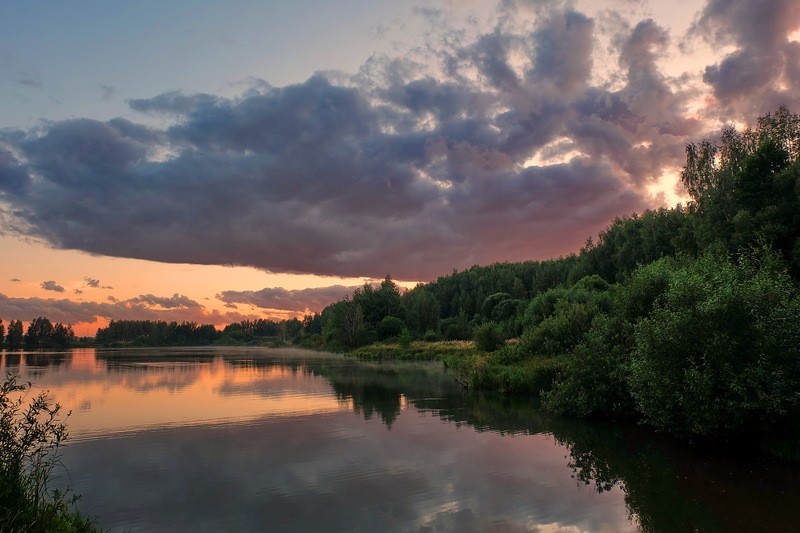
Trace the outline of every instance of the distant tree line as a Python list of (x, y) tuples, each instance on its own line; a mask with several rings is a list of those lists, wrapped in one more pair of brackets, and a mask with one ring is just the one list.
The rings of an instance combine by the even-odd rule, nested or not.
[(144, 320), (111, 320), (106, 327), (98, 329), (95, 338), (95, 343), (101, 345), (130, 344), (146, 346), (205, 345), (212, 344), (218, 337), (218, 332), (212, 324), (200, 325), (194, 322), (173, 322)]
[(75, 341), (75, 336), (72, 326), (68, 324), (57, 323), (53, 324), (50, 320), (44, 317), (37, 317), (29, 323), (27, 331), (23, 333), (24, 328), (21, 320), (10, 320), (7, 330), (2, 318), (0, 321), (0, 345), (10, 349), (62, 349), (71, 346)]
[[(220, 331), (211, 324), (199, 324), (195, 322), (189, 322), (138, 320), (111, 320), (107, 326), (97, 330), (95, 344), (106, 346), (121, 345), (148, 346), (184, 346), (217, 344), (222, 345), (266, 344), (279, 344), (299, 341), (305, 328), (305, 322), (295, 318), (287, 320), (277, 321), (266, 319), (245, 320), (229, 324)], [(306, 317), (310, 322), (314, 317)]]

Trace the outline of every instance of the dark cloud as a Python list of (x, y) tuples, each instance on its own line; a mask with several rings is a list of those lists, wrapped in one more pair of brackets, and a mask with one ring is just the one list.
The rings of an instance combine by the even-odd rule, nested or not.
[(736, 49), (716, 64), (706, 67), (703, 80), (710, 85), (719, 102), (722, 113), (734, 113), (749, 120), (774, 109), (780, 104), (796, 106), (800, 103), (800, 88), (796, 83), (797, 60), (796, 43), (788, 40), (789, 35), (800, 27), (800, 4), (795, 0), (775, 0), (768, 2), (753, 0), (709, 0), (692, 29), (693, 33), (701, 36), (714, 46), (732, 45)]
[(14, 282), (21, 282), (21, 280), (17, 278), (13, 278), (9, 281)]
[[(32, 131), (0, 132), (0, 143), (12, 148), (0, 154), (0, 214), (9, 230), (42, 238), (57, 247), (115, 256), (184, 263), (249, 265), (275, 272), (293, 272), (424, 280), (477, 263), (553, 257), (573, 251), (615, 216), (654, 205), (647, 191), (653, 179), (682, 164), (684, 144), (703, 135), (701, 120), (687, 110), (692, 94), (683, 82), (667, 76), (659, 64), (673, 44), (668, 32), (650, 19), (627, 26), (618, 20), (610, 31), (617, 74), (613, 83), (599, 81), (593, 58), (601, 22), (560, 3), (504, 2), (505, 22), (470, 40), (463, 35), (451, 36), (434, 53), (442, 65), (427, 69), (411, 60), (372, 57), (352, 79), (316, 74), (303, 83), (278, 88), (260, 82), (236, 98), (177, 92), (128, 101), (132, 110), (173, 122), (166, 128), (147, 127), (121, 118), (105, 122), (79, 118), (46, 124)], [(704, 73), (720, 102), (736, 102), (739, 94), (755, 91), (746, 105), (767, 112), (778, 96), (796, 94), (798, 83), (781, 90), (778, 80), (800, 80), (800, 48), (785, 39), (795, 25), (796, 2), (777, 1), (764, 8), (764, 18), (746, 28), (758, 2), (708, 2), (692, 31), (706, 31), (713, 42), (735, 44), (737, 51)], [(252, 300), (273, 305), (282, 298), (296, 308), (295, 294), (252, 292)], [(766, 53), (778, 73), (764, 81), (757, 59)], [(510, 22), (513, 13), (530, 14), (531, 8), (536, 20), (525, 28)]]
[(530, 75), (532, 79), (540, 82), (545, 81), (552, 84), (558, 91), (572, 93), (585, 87), (592, 70), (591, 52), (594, 42), (594, 22), (581, 13), (568, 10), (554, 13), (535, 33), (535, 50), (534, 67)]
[(209, 310), (186, 297), (177, 294), (167, 298), (145, 295), (121, 301), (109, 296), (108, 302), (78, 302), (67, 299), (24, 298), (10, 297), (0, 293), (0, 316), (11, 317), (25, 321), (29, 321), (38, 316), (45, 316), (54, 321), (74, 324), (81, 323), (94, 323), (98, 317), (119, 320), (148, 320), (189, 321), (201, 323), (225, 324), (246, 319), (261, 318), (255, 315), (232, 312), (221, 313), (215, 310)]
[(41, 288), (48, 291), (52, 291), (61, 293), (65, 292), (65, 288), (54, 281), (50, 280), (49, 281), (45, 281), (40, 284)]
[(181, 309), (202, 308), (203, 306), (199, 303), (185, 296), (176, 293), (171, 297), (160, 297), (149, 294), (139, 296), (128, 300), (129, 303), (136, 304), (146, 304), (150, 306), (157, 306), (166, 309)]
[(94, 278), (88, 277), (84, 277), (84, 287), (94, 288), (109, 289), (113, 289), (113, 286), (105, 286), (101, 284), (100, 280)]
[(83, 294), (83, 291), (80, 289), (74, 289), (73, 293), (74, 292), (77, 295)]
[(257, 291), (225, 291), (217, 295), (218, 299), (226, 303), (226, 307), (231, 305), (236, 308), (235, 304), (247, 304), (266, 309), (276, 309), (295, 312), (303, 312), (307, 310), (318, 312), (328, 305), (351, 293), (359, 287), (350, 287), (339, 285), (333, 286), (295, 290), (289, 290), (282, 288), (267, 288)]

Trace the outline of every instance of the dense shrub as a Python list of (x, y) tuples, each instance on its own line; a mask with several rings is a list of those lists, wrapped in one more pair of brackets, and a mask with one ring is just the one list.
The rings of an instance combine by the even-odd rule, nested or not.
[(504, 339), (500, 328), (496, 323), (488, 322), (476, 327), (474, 334), (474, 339), (476, 343), (476, 347), (480, 350), (492, 352), (503, 345)]
[(635, 346), (632, 355), (630, 384), (637, 408), (646, 422), (661, 430), (711, 436), (722, 436), (746, 431), (768, 430), (788, 414), (797, 413), (800, 406), (800, 304), (796, 288), (774, 254), (763, 250), (736, 262), (718, 255), (706, 254), (699, 261), (686, 262), (672, 272), (669, 286), (661, 298), (656, 299), (652, 314), (638, 322), (634, 328)]
[(385, 316), (380, 322), (377, 327), (377, 334), (378, 340), (386, 340), (398, 337), (402, 332), (405, 327), (405, 324), (402, 319), (392, 316)]
[(632, 415), (634, 411), (632, 398), (629, 391), (628, 376), (630, 365), (630, 352), (632, 348), (632, 324), (623, 320), (619, 315), (599, 315), (594, 319), (592, 327), (583, 340), (564, 358), (558, 378), (554, 382), (552, 389), (543, 395), (543, 407), (551, 413), (583, 417), (600, 415), (616, 417)]

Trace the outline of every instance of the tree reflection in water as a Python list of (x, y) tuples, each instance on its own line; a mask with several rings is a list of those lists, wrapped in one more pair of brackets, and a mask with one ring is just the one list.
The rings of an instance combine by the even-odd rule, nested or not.
[[(373, 363), (321, 354), (274, 351), (275, 356), (231, 350), (193, 352), (170, 351), (167, 355), (142, 352), (97, 353), (97, 363), (105, 366), (107, 372), (157, 372), (160, 364), (185, 365), (223, 363), (232, 367), (263, 368), (281, 368), (289, 372), (320, 377), (327, 381), (338, 399), (352, 402), (353, 410), (368, 420), (378, 417), (390, 430), (406, 408), (427, 413), (454, 424), (471, 426), (478, 432), (551, 435), (556, 443), (565, 447), (569, 454), (566, 461), (577, 483), (602, 493), (618, 486), (623, 491), (630, 519), (644, 532), (693, 531), (789, 531), (796, 529), (795, 510), (800, 508), (799, 468), (724, 457), (718, 454), (689, 449), (634, 426), (563, 419), (542, 415), (533, 400), (467, 392), (436, 363)], [(74, 364), (71, 353), (34, 353), (4, 352), (1, 365), (7, 370), (25, 368), (30, 376)]]

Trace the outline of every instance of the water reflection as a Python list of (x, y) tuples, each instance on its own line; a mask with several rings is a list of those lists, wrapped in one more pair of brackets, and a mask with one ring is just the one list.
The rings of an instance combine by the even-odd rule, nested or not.
[(297, 351), (217, 349), (161, 352), (97, 352), (86, 350), (57, 354), (5, 353), (0, 360), (2, 370), (14, 369), (37, 381), (74, 412), (70, 426), (74, 440), (65, 456), (76, 490), (83, 495), (83, 506), (111, 529), (156, 530), (315, 530), (320, 528), (346, 530), (477, 530), (672, 531), (793, 530), (793, 511), (800, 503), (797, 469), (746, 463), (693, 454), (636, 428), (585, 423), (542, 416), (530, 401), (467, 393), (435, 364), (370, 364), (330, 355)]

